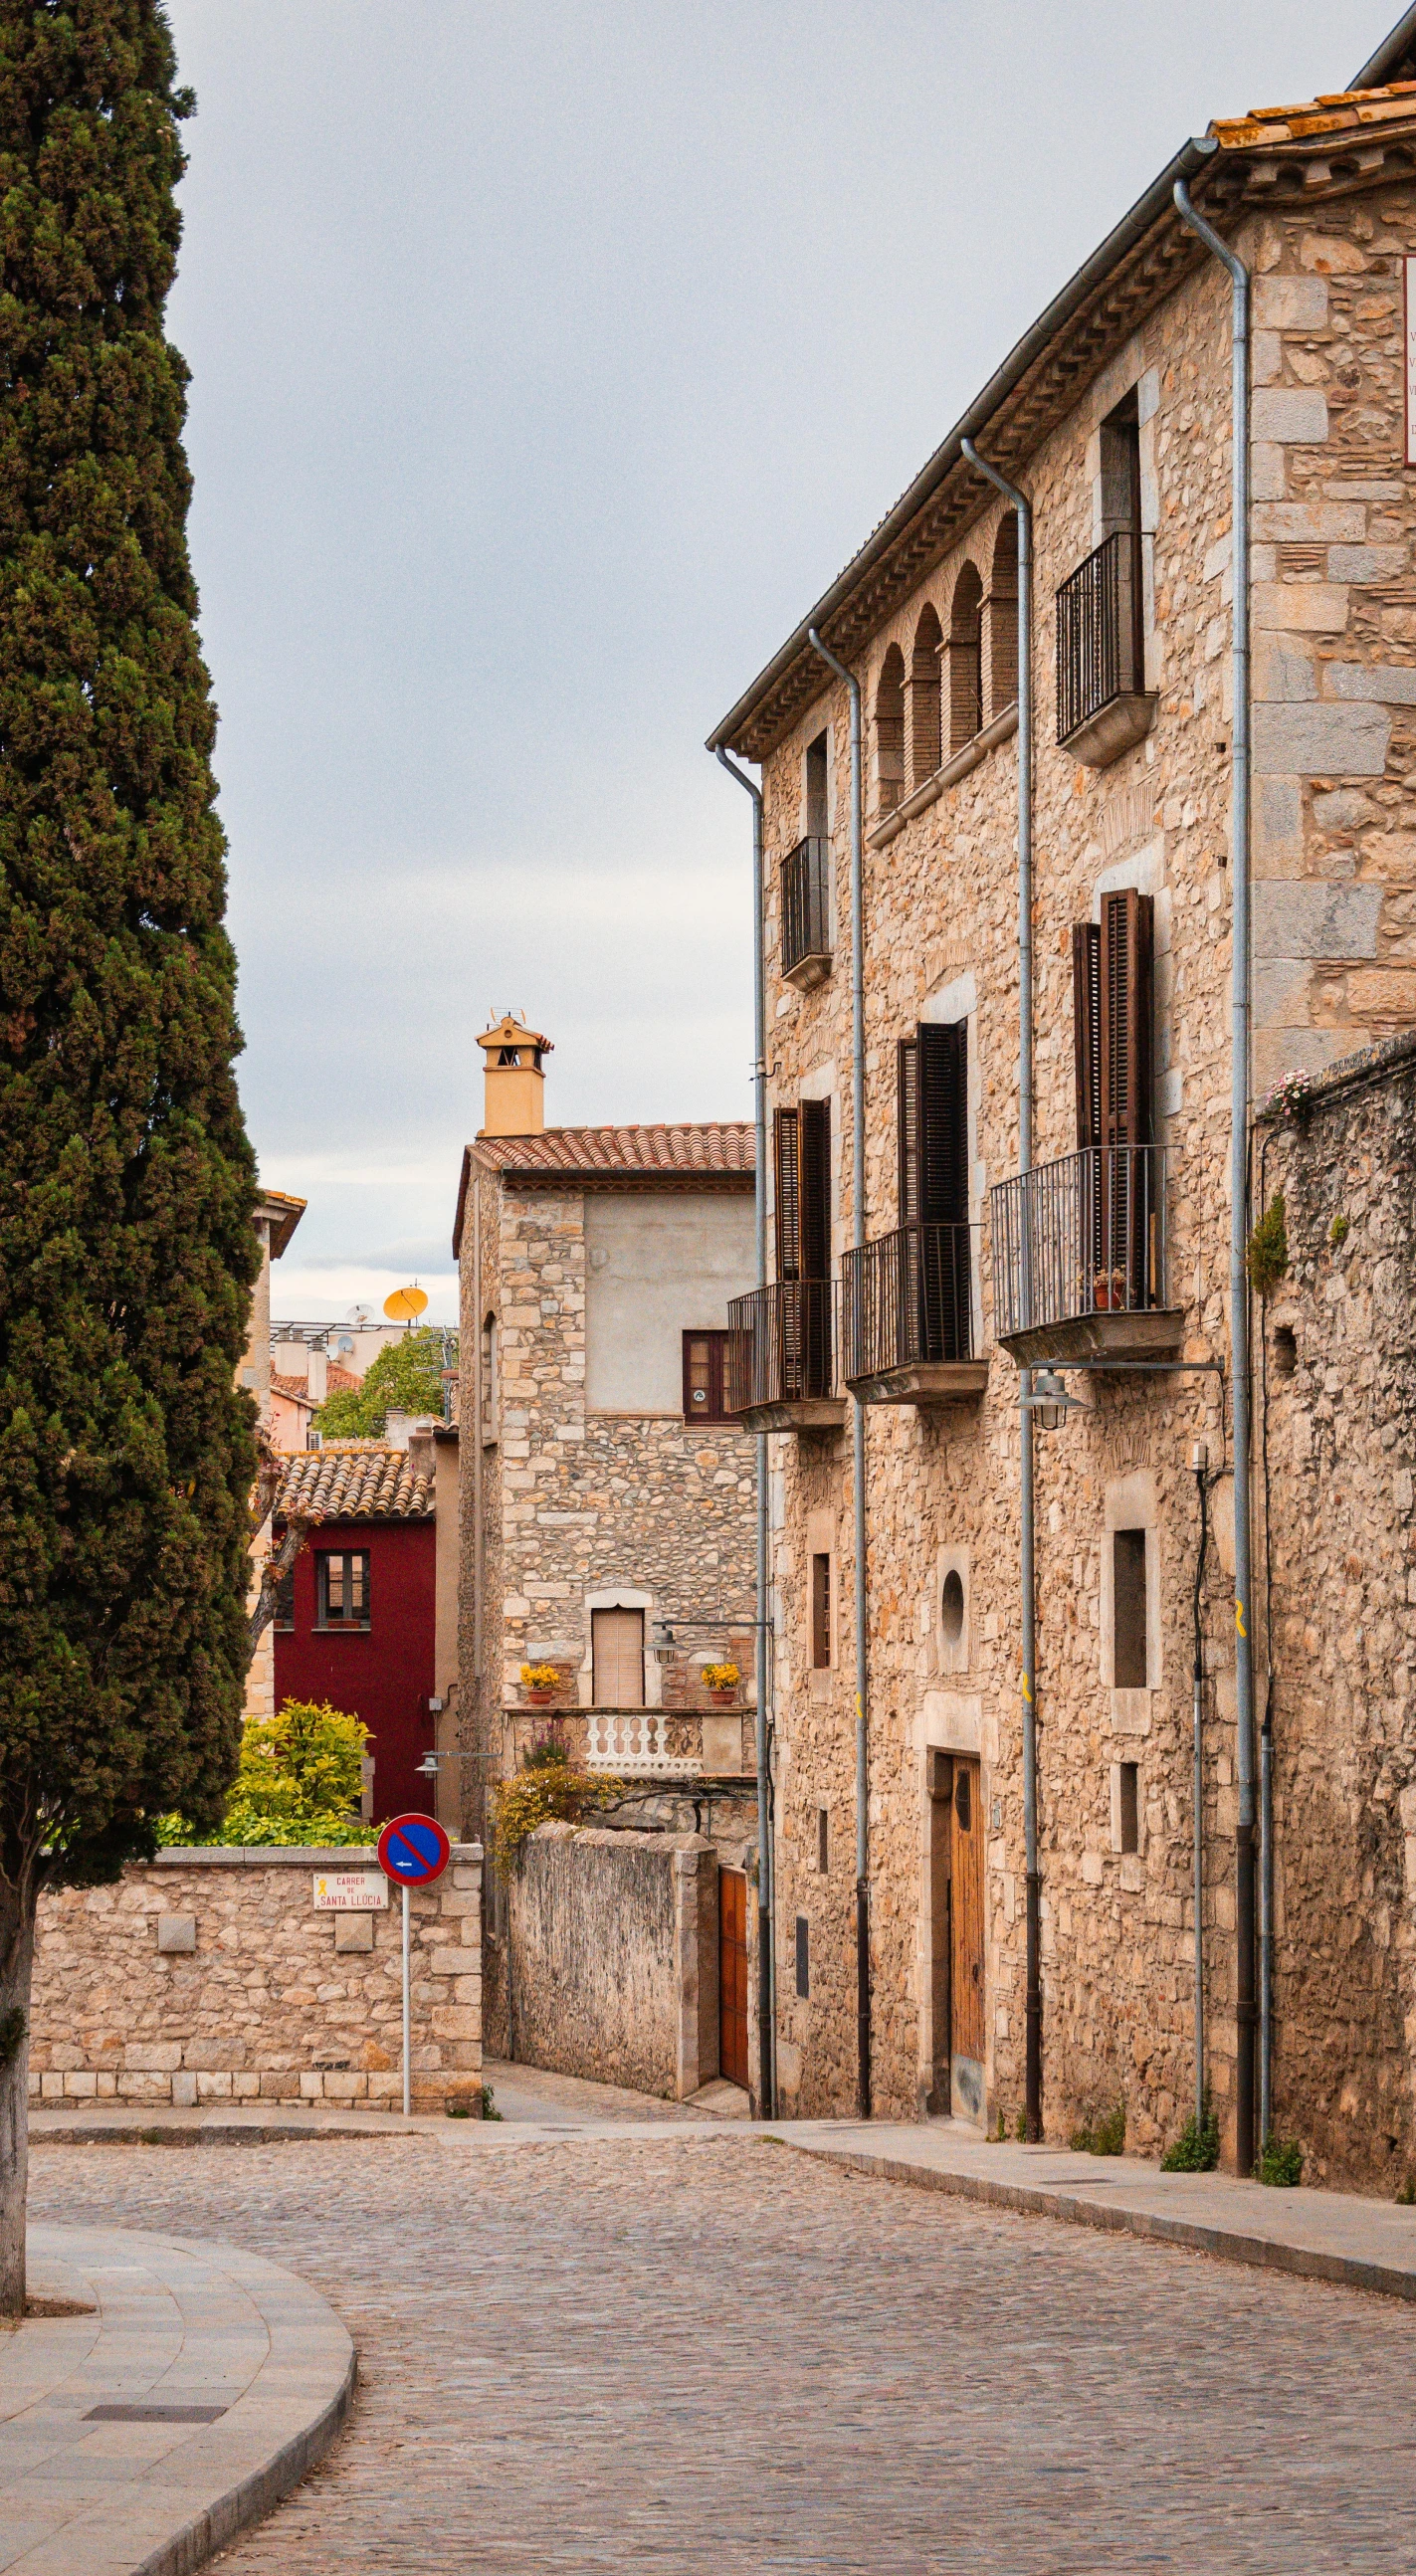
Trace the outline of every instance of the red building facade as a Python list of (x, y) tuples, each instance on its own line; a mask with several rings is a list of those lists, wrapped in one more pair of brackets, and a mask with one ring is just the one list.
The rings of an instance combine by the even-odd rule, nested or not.
[(418, 1768), (433, 1745), (435, 1718), (430, 1706), (435, 1687), (435, 1520), (430, 1481), (412, 1468), (406, 1451), (352, 1442), (290, 1458), (276, 1509), (277, 1532), (297, 1517), (310, 1522), (309, 1535), (288, 1579), (275, 1630), (275, 1699), (325, 1702), (359, 1717), (370, 1731), (373, 1765), (373, 1821), (432, 1806), (432, 1783)]

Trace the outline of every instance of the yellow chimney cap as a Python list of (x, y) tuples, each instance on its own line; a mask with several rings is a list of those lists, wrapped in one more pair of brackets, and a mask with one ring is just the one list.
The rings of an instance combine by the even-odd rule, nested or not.
[(500, 1021), (477, 1038), (477, 1044), (489, 1053), (508, 1048), (531, 1047), (538, 1055), (553, 1051), (553, 1042), (544, 1034), (530, 1029), (508, 1011), (503, 1014)]

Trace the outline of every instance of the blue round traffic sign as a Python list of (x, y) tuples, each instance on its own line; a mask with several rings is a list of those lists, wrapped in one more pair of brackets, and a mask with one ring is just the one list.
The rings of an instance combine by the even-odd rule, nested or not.
[(425, 1885), (437, 1879), (447, 1866), (451, 1847), (447, 1833), (437, 1820), (425, 1814), (409, 1813), (390, 1820), (382, 1830), (377, 1849), (378, 1864), (390, 1880), (405, 1886)]

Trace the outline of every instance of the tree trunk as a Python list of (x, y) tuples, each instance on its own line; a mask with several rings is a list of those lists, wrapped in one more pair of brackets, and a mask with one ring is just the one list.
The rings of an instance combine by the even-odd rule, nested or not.
[(0, 1873), (0, 2321), (23, 2316), (25, 2295), (29, 2026), (35, 1919), (36, 1883), (32, 1866), (25, 1865), (14, 1880)]

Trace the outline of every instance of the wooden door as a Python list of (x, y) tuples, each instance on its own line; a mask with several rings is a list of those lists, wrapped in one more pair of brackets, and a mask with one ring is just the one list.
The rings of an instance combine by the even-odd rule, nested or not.
[(983, 2108), (984, 2017), (983, 1932), (983, 1825), (979, 1763), (957, 1756), (953, 1763), (950, 1840), (951, 1916), (952, 1931), (951, 1998), (954, 2108), (978, 2117)]
[(747, 1879), (743, 1872), (719, 1869), (720, 1965), (720, 1996), (719, 2007), (720, 2065), (722, 2076), (748, 2090), (748, 2024)]
[(948, 1753), (932, 1750), (928, 1755), (930, 1926), (930, 1959), (932, 2014), (931, 2079), (928, 2106), (933, 2113), (946, 2116), (951, 2112), (952, 1994), (951, 1862), (953, 1767)]
[(638, 1708), (644, 1706), (644, 1615), (642, 1610), (597, 1610), (592, 1613), (592, 1643), (595, 1706), (614, 1709)]

